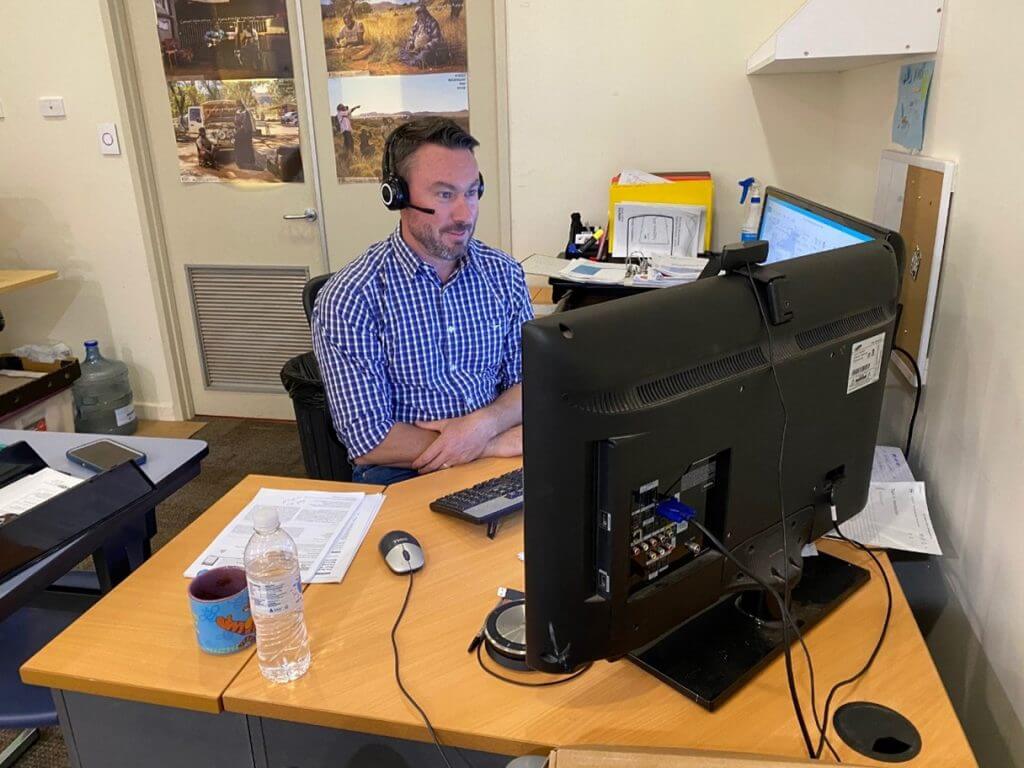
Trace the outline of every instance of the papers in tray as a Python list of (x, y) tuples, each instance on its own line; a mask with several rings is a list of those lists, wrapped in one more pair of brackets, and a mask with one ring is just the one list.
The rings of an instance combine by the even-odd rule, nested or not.
[(244, 549), (253, 532), (252, 512), (255, 507), (268, 506), (276, 508), (283, 529), (291, 535), (298, 549), (302, 583), (336, 583), (342, 580), (384, 499), (383, 494), (343, 493), (315, 491), (293, 491), (262, 488), (183, 574), (191, 579), (201, 571), (220, 566), (243, 566)]
[(648, 258), (662, 264), (671, 264), (673, 260), (682, 257), (696, 257), (704, 248), (707, 216), (705, 206), (663, 203), (635, 203), (621, 202), (615, 204), (615, 222), (612, 251), (616, 257), (633, 259)]
[(31, 509), (36, 506), (85, 481), (50, 468), (45, 468), (20, 479), (0, 489), (0, 524)]
[(916, 482), (902, 452), (898, 447), (876, 446), (868, 503), (860, 513), (839, 526), (844, 535), (867, 546), (902, 550), (935, 555), (942, 554), (930, 517), (923, 482)]

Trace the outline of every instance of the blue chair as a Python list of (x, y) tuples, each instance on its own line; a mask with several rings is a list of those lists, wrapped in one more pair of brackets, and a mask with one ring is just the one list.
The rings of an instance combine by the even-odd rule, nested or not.
[(0, 729), (16, 729), (21, 731), (15, 739), (0, 755), (0, 768), (11, 768), (39, 737), (39, 728), (58, 725), (55, 703), (48, 688), (22, 684), (19, 674), (20, 666), (58, 635), (99, 599), (96, 573), (75, 571), (64, 576), (50, 589), (42, 592), (29, 604), (22, 607), (0, 622)]

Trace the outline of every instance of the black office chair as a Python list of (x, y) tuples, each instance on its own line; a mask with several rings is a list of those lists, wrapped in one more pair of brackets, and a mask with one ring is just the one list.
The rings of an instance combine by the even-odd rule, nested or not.
[[(340, 481), (352, 481), (352, 468), (346, 448), (337, 437), (326, 401), (322, 377), (314, 352), (308, 352), (288, 360), (281, 372), (282, 383), (292, 399), (306, 474), (309, 478)], [(317, 295), (332, 275), (326, 274), (311, 278), (304, 287), (302, 301), (308, 323), (311, 319), (312, 311)]]
[(311, 315), (316, 298), (320, 291), (326, 283), (333, 275), (333, 273), (328, 273), (311, 278), (304, 287), (302, 297), (307, 323), (311, 323)]

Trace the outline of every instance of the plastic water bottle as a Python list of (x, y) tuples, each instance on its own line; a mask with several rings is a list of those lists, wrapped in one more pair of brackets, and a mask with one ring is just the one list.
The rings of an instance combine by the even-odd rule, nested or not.
[(746, 217), (740, 231), (740, 238), (743, 242), (757, 240), (761, 215), (762, 198), (760, 188), (753, 176), (738, 182), (743, 189), (740, 201), (741, 206), (745, 203), (749, 193), (750, 201), (747, 207)]
[(281, 528), (276, 508), (256, 507), (252, 514), (255, 530), (244, 550), (244, 563), (249, 590), (251, 613), (255, 623), (258, 664), (263, 675), (272, 682), (287, 683), (304, 675), (310, 666), (311, 658), (308, 636), (304, 618), (300, 571), (297, 548), (291, 536)]
[(104, 358), (100, 353), (96, 340), (85, 341), (85, 359), (81, 364), (81, 376), (73, 385), (74, 415), (76, 432), (101, 433), (127, 435), (136, 432), (137, 426), (128, 366), (120, 361)]

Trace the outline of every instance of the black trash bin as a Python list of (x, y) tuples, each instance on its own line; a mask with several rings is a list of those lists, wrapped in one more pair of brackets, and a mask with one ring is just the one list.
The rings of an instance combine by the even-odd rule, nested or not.
[(318, 363), (313, 352), (308, 352), (288, 360), (281, 370), (281, 380), (292, 400), (296, 418), (304, 464), (308, 478), (341, 481), (352, 481), (352, 469), (346, 449), (336, 436), (328, 406)]

